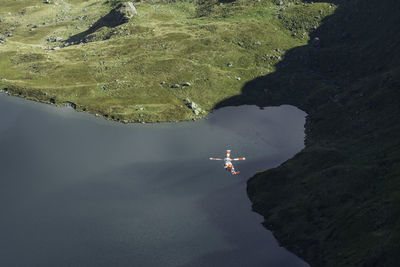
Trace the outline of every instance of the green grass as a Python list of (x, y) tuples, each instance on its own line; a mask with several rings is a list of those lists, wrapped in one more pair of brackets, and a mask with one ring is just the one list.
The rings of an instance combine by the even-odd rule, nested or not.
[[(326, 3), (284, 5), (291, 23), (307, 25), (304, 36), (294, 36), (288, 28), (287, 22), (277, 17), (280, 7), (270, 1), (260, 1), (238, 0), (232, 3), (215, 4), (211, 12), (203, 17), (196, 17), (197, 2), (186, 1), (149, 3), (145, 2), (135, 4), (139, 15), (128, 22), (114, 28), (104, 27), (86, 36), (87, 43), (62, 47), (63, 42), (72, 36), (85, 31), (94, 23), (109, 12), (115, 3), (97, 0), (79, 1), (58, 0), (48, 4), (38, 1), (2, 1), (0, 32), (6, 34), (7, 29), (13, 33), (0, 48), (0, 76), (9, 93), (44, 102), (55, 101), (56, 105), (72, 101), (79, 110), (100, 114), (112, 119), (124, 121), (174, 121), (194, 119), (204, 116), (220, 101), (238, 94), (245, 83), (259, 76), (273, 72), (284, 51), (307, 43), (309, 29), (316, 23), (303, 18), (316, 13), (322, 8), (328, 8)], [(205, 112), (197, 116), (185, 105), (184, 98), (189, 98), (200, 106)], [(174, 84), (182, 84), (186, 82), (192, 83), (190, 87), (170, 88)], [(46, 50), (57, 46), (62, 48), (58, 50)], [(52, 42), (55, 38), (60, 36), (63, 40)], [(143, 107), (144, 111), (137, 111), (138, 107)], [(303, 14), (297, 17), (294, 11)]]

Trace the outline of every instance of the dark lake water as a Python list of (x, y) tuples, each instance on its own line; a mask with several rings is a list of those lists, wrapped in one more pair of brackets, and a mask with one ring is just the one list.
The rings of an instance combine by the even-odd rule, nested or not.
[[(303, 148), (305, 113), (292, 106), (271, 107), (261, 110), (253, 106), (229, 107), (214, 112), (206, 119), (194, 122), (125, 125), (108, 121), (67, 108), (59, 108), (0, 94), (0, 266), (229, 266), (309, 266), (300, 259), (278, 245), (272, 234), (261, 225), (262, 217), (251, 211), (251, 204), (246, 194), (246, 180), (258, 171), (276, 166), (288, 159)], [(224, 157), (225, 149), (231, 149), (233, 157), (239, 156), (246, 157), (246, 161), (234, 164), (240, 175), (233, 176), (224, 170), (222, 162), (210, 161), (208, 157)]]

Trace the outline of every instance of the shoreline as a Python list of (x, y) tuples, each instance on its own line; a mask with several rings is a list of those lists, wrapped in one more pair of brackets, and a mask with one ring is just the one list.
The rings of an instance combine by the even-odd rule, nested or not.
[(59, 102), (52, 102), (50, 97), (48, 101), (26, 95), (23, 95), (9, 90), (7, 86), (7, 88), (0, 89), (0, 93), (9, 96), (15, 97), (26, 100), (61, 108), (64, 107), (68, 107), (72, 108), (75, 112), (81, 112), (97, 117), (102, 118), (108, 121), (125, 124), (145, 124), (168, 123), (176, 123), (183, 122), (196, 121), (201, 119), (205, 119), (216, 109), (213, 109), (209, 112), (205, 111), (202, 115), (198, 115), (190, 119), (184, 120), (153, 121), (151, 120), (146, 121), (146, 120), (137, 121), (133, 120), (122, 120), (113, 116), (115, 115), (95, 113), (88, 110), (82, 105), (78, 105), (73, 102), (69, 101)]

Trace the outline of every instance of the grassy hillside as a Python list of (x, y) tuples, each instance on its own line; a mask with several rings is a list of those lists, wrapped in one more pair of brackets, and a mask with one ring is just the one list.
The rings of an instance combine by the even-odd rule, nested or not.
[[(0, 87), (12, 94), (47, 103), (60, 104), (68, 103), (77, 109), (102, 115), (110, 119), (125, 121), (170, 121), (194, 119), (205, 115), (219, 102), (240, 92), (245, 83), (261, 75), (273, 72), (283, 53), (289, 49), (306, 44), (309, 31), (318, 26), (323, 17), (333, 12), (334, 8), (325, 3), (304, 4), (297, 2), (275, 3), (269, 0), (238, 0), (233, 2), (201, 1), (146, 1), (135, 4), (139, 14), (126, 23), (116, 26), (92, 27), (111, 11), (120, 1), (88, 0), (84, 1), (68, 0), (51, 0), (49, 4), (41, 0), (1, 0), (0, 45)], [(203, 111), (196, 115), (186, 104), (185, 97), (195, 102)], [(282, 23), (281, 12), (292, 13), (293, 25)], [(182, 86), (187, 82), (191, 86)], [(176, 83), (179, 87), (173, 88)]]
[[(311, 41), (305, 46), (297, 47), (286, 52), (283, 60), (276, 65), (276, 71), (247, 83), (242, 90), (242, 94), (223, 101), (219, 106), (247, 103), (256, 103), (261, 106), (287, 103), (302, 107), (307, 113), (305, 149), (278, 168), (258, 173), (248, 183), (248, 193), (255, 210), (264, 216), (266, 227), (272, 230), (281, 244), (294, 252), (314, 266), (399, 266), (400, 258), (400, 80), (400, 1), (359, 0), (347, 1), (333, 1), (338, 7), (334, 14), (325, 18), (322, 23), (310, 36)], [(290, 21), (291, 14), (284, 12), (285, 22)]]

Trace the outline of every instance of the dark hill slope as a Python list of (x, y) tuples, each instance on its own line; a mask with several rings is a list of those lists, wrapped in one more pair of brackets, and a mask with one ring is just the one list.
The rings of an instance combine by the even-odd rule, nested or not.
[[(306, 124), (306, 148), (292, 159), (277, 168), (259, 173), (248, 181), (248, 193), (255, 211), (263, 215), (265, 219), (264, 225), (273, 231), (280, 243), (307, 261), (313, 266), (399, 266), (400, 257), (400, 2), (396, 0), (353, 0), (333, 2), (339, 6), (334, 14), (324, 19), (323, 24), (312, 33), (309, 45), (295, 48), (287, 52), (274, 73), (256, 79), (246, 84), (241, 95), (222, 101), (217, 107), (247, 103), (262, 106), (284, 104), (297, 105), (309, 114)], [(282, 23), (290, 24), (291, 13), (282, 12)]]

